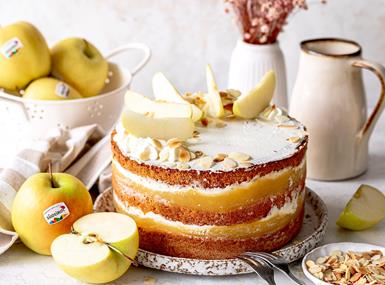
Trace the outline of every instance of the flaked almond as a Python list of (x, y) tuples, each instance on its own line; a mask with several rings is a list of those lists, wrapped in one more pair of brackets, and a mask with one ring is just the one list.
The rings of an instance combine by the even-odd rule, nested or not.
[(299, 137), (290, 137), (287, 139), (289, 142), (296, 143), (300, 142), (301, 138)]
[(190, 152), (184, 148), (182, 147), (181, 146), (178, 150), (178, 161), (183, 162), (189, 162), (191, 159)]
[(139, 159), (143, 161), (146, 161), (150, 159), (150, 150), (148, 148), (144, 148), (139, 154)]
[(205, 157), (201, 157), (197, 162), (198, 165), (204, 169), (208, 169), (212, 167), (213, 165), (213, 158), (210, 156), (203, 156)]
[(171, 148), (177, 148), (181, 146), (182, 144), (182, 140), (181, 140), (177, 138), (171, 138), (173, 139), (169, 139), (167, 142), (167, 146)]
[(194, 152), (190, 152), (191, 161), (192, 160), (196, 158), (196, 154)]
[(201, 151), (195, 151), (194, 153), (196, 157), (197, 158), (201, 157), (203, 154), (203, 152)]
[(293, 125), (285, 124), (281, 124), (277, 126), (280, 128), (297, 128), (297, 126)]
[(239, 165), (240, 167), (247, 168), (253, 166), (253, 164), (248, 162), (240, 162)]
[(169, 156), (169, 150), (166, 148), (164, 148), (160, 151), (159, 156), (159, 160), (162, 162), (168, 160)]
[(243, 162), (247, 161), (251, 159), (250, 155), (244, 153), (238, 152), (232, 152), (227, 156), (230, 158), (235, 160), (239, 162)]
[(228, 155), (221, 153), (217, 153), (219, 154), (216, 154), (214, 158), (214, 162), (222, 162), (227, 156)]
[(157, 139), (155, 139), (151, 138), (150, 141), (151, 144), (159, 150), (163, 149), (162, 148), (162, 143)]
[(180, 162), (179, 164), (178, 162), (176, 167), (179, 169), (183, 170), (188, 169), (190, 168), (189, 164), (188, 164), (184, 162)]
[(349, 281), (351, 282), (355, 282), (360, 279), (360, 277), (363, 275), (360, 273), (355, 273), (354, 275), (350, 277)]
[(236, 167), (237, 167), (237, 162), (231, 158), (227, 157), (223, 160), (223, 162), (222, 163), (225, 169), (232, 169)]
[(199, 136), (199, 132), (196, 130), (194, 130), (193, 133), (193, 137), (195, 138)]
[(153, 118), (154, 116), (154, 112), (146, 112), (143, 114), (147, 117)]
[(308, 268), (312, 267), (316, 265), (314, 261), (310, 260), (307, 260), (306, 263), (305, 263)]
[(318, 273), (322, 271), (322, 268), (320, 266), (316, 265), (313, 266), (308, 269), (310, 273), (314, 274)]

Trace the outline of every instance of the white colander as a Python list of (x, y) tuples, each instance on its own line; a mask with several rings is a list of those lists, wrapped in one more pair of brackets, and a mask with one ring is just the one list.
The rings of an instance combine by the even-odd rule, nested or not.
[(130, 50), (139, 50), (143, 52), (143, 57), (136, 66), (131, 70), (127, 69), (109, 61), (111, 74), (110, 81), (100, 95), (92, 97), (73, 100), (50, 101), (42, 100), (24, 99), (5, 92), (0, 90), (0, 131), (1, 139), (10, 142), (17, 142), (28, 137), (41, 137), (51, 129), (56, 127), (67, 128), (71, 128), (95, 123), (101, 126), (105, 131), (109, 131), (117, 120), (122, 110), (124, 99), (124, 94), (131, 84), (133, 76), (142, 69), (149, 59), (151, 54), (150, 50), (146, 45), (139, 43), (129, 43), (118, 48), (110, 52), (105, 58), (109, 59), (114, 56)]

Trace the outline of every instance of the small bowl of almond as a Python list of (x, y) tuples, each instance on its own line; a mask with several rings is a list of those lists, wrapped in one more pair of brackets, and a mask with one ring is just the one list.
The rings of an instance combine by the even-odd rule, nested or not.
[(303, 273), (315, 284), (320, 285), (332, 284), (345, 285), (369, 285), (385, 284), (385, 247), (368, 244), (360, 243), (342, 242), (344, 243), (334, 243), (325, 245), (317, 248), (308, 253), (303, 259), (302, 264)]

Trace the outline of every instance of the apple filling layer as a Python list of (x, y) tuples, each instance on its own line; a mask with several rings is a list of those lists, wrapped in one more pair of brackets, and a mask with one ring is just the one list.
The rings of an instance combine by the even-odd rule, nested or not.
[(304, 206), (304, 190), (295, 195), (280, 208), (275, 207), (271, 209), (269, 214), (265, 218), (256, 220), (251, 222), (227, 226), (218, 226), (208, 225), (202, 226), (186, 224), (176, 221), (171, 221), (160, 215), (150, 212), (144, 213), (139, 208), (131, 207), (114, 196), (114, 200), (115, 206), (118, 212), (124, 213), (132, 217), (136, 222), (138, 227), (150, 232), (168, 232), (180, 234), (184, 234), (194, 236), (209, 236), (219, 238), (240, 238), (257, 237), (274, 232), (287, 226), (293, 219), (300, 214)]
[(178, 206), (201, 211), (226, 212), (257, 203), (267, 198), (285, 194), (292, 189), (296, 189), (303, 184), (305, 177), (305, 164), (304, 160), (298, 167), (292, 167), (260, 177), (256, 178), (251, 181), (229, 186), (229, 187), (217, 189), (209, 189), (177, 186), (167, 184), (147, 178), (139, 176), (125, 169), (115, 161), (113, 164), (113, 175), (115, 182), (118, 186), (118, 191), (124, 191), (128, 196), (148, 197), (153, 200), (161, 202), (166, 200), (169, 205)]

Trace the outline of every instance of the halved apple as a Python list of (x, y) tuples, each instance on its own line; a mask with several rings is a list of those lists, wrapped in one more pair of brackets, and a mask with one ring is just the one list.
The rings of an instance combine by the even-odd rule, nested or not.
[[(128, 216), (121, 214), (109, 212), (95, 213), (84, 216), (73, 224), (74, 233), (61, 235), (54, 240), (51, 246), (52, 255), (55, 261), (61, 269), (71, 276), (84, 282), (91, 283), (103, 283), (110, 282), (118, 278), (125, 273), (131, 264), (131, 260), (135, 259), (139, 244), (139, 237), (137, 227), (133, 219)], [(125, 257), (123, 254), (129, 257)]]
[(253, 89), (247, 93), (243, 94), (237, 98), (233, 105), (233, 113), (237, 116), (242, 118), (249, 119), (255, 118), (269, 105), (274, 93), (276, 82), (276, 77), (274, 71), (268, 71), (263, 77), (257, 86)]
[(123, 112), (121, 120), (124, 127), (126, 131), (138, 137), (148, 137), (167, 140), (173, 138), (187, 139), (193, 136), (194, 124), (191, 118), (183, 117), (169, 117), (157, 118), (137, 113), (127, 109)]
[(375, 188), (368, 185), (361, 185), (350, 200), (340, 215), (336, 223), (340, 226), (347, 229), (354, 230), (363, 230), (371, 227), (378, 223), (385, 218), (385, 196), (382, 192)]
[(172, 83), (167, 79), (163, 73), (159, 72), (154, 75), (152, 81), (152, 86), (155, 97), (155, 99), (173, 103), (188, 104), (191, 106), (192, 112), (192, 118), (194, 122), (199, 120), (202, 116), (202, 111), (198, 107), (193, 104), (191, 104), (182, 97), (180, 93)]
[(210, 65), (206, 65), (206, 75), (208, 92), (207, 97), (207, 108), (206, 110), (208, 115), (215, 118), (223, 117), (224, 115), (224, 110), (223, 106), (218, 87), (216, 83), (214, 75), (212, 69)]
[(191, 106), (187, 104), (172, 103), (164, 102), (156, 102), (148, 98), (143, 95), (131, 91), (127, 91), (125, 95), (125, 108), (134, 112), (142, 114), (151, 114), (152, 117), (157, 118), (171, 117), (180, 118), (192, 118), (192, 113)]

